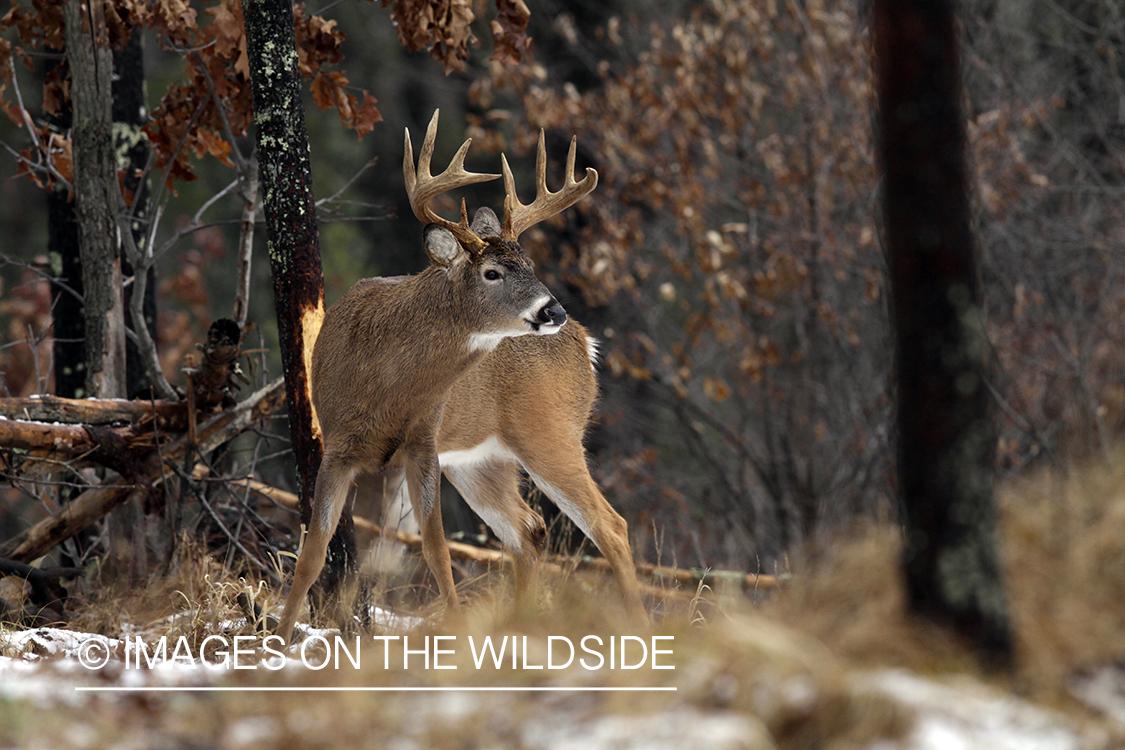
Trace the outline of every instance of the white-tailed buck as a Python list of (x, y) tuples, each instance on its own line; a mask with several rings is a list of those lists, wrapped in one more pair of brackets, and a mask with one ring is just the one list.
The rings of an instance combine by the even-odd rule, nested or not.
[(424, 246), (432, 264), (417, 276), (361, 280), (327, 312), (313, 352), (311, 377), (313, 401), (325, 449), (312, 503), (312, 520), (277, 633), (288, 639), (305, 596), (323, 567), (327, 544), (335, 529), (356, 473), (404, 473), (415, 517), (422, 532), (423, 554), (449, 611), (459, 611), (437, 493), (441, 468), (471, 506), (516, 554), (517, 591), (523, 599), (535, 589), (544, 523), (519, 496), (519, 467), (591, 537), (612, 564), (630, 612), (642, 614), (625, 522), (607, 503), (588, 473), (582, 439), (596, 390), (587, 337), (533, 273), (533, 265), (516, 240), (525, 229), (568, 208), (595, 188), (598, 174), (591, 168), (581, 182), (574, 181), (575, 143), (569, 149), (564, 187), (554, 194), (545, 187), (545, 149), (541, 132), (537, 160), (537, 198), (529, 205), (520, 204), (506, 159), (502, 159), (506, 194), (503, 226), (489, 208), (478, 209), (470, 225), (463, 200), (458, 224), (437, 216), (429, 205), (438, 194), (501, 176), (466, 172), (463, 162), (471, 141), (464, 142), (444, 173), (429, 175), (438, 117), (435, 111), (415, 169), (409, 131), (405, 139), (404, 176), (413, 212), (425, 225)]

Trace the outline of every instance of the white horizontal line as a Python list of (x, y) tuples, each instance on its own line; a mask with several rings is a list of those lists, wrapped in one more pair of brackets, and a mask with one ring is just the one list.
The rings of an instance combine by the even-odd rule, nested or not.
[(528, 687), (524, 686), (486, 687), (336, 687), (324, 686), (310, 687), (268, 686), (264, 687), (238, 686), (184, 686), (180, 687), (166, 686), (140, 687), (112, 686), (107, 687), (75, 686), (75, 691), (82, 692), (335, 692), (343, 691), (368, 692), (658, 692), (677, 691), (678, 687), (606, 687), (602, 686), (588, 687), (565, 686), (559, 687)]

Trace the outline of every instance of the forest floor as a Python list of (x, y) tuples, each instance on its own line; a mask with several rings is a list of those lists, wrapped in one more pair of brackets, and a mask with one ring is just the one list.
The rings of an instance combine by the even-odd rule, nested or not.
[(1009, 673), (985, 673), (967, 651), (936, 626), (916, 621), (904, 612), (894, 532), (872, 528), (823, 544), (795, 563), (791, 581), (767, 598), (751, 603), (741, 592), (655, 601), (653, 623), (627, 622), (609, 581), (545, 577), (542, 613), (512, 615), (501, 575), (473, 586), (462, 623), (444, 622), (431, 611), (401, 616), (376, 609), (372, 627), (355, 633), (304, 628), (290, 649), (255, 634), (234, 604), (237, 593), (253, 594), (268, 612), (281, 609), (274, 593), (231, 579), (206, 555), (182, 567), (178, 579), (77, 603), (67, 629), (0, 627), (0, 748), (199, 748), (286, 747), (487, 748), (617, 750), (636, 748), (871, 748), (879, 750), (1059, 750), (1125, 747), (1125, 478), (1125, 469), (1095, 467), (1063, 474), (1044, 474), (1007, 487), (1001, 492), (1002, 535), (1017, 663)]

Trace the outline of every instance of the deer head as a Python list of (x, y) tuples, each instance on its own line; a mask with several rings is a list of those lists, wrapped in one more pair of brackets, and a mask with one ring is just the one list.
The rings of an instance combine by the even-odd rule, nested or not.
[(514, 179), (505, 157), (501, 156), (506, 193), (503, 226), (488, 207), (477, 210), (470, 225), (463, 199), (459, 223), (440, 218), (429, 204), (436, 196), (458, 187), (499, 178), (501, 175), (466, 172), (463, 163), (472, 139), (464, 142), (445, 171), (435, 177), (429, 173), (439, 114), (436, 110), (427, 129), (416, 170), (409, 131), (405, 133), (404, 178), (414, 216), (427, 225), (424, 234), (424, 247), (433, 265), (443, 268), (454, 284), (479, 311), (475, 316), (479, 329), (470, 338), (470, 349), (492, 350), (503, 338), (524, 334), (554, 334), (566, 323), (566, 311), (534, 275), (534, 265), (517, 242), (520, 234), (531, 226), (566, 209), (597, 187), (597, 172), (590, 168), (581, 183), (574, 180), (575, 141), (570, 144), (564, 188), (552, 194), (545, 184), (546, 156), (542, 130), (540, 134), (537, 162), (537, 198), (529, 205), (521, 204), (516, 193)]

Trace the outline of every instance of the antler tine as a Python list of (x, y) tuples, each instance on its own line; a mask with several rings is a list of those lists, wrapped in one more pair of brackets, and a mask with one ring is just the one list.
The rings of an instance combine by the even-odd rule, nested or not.
[(506, 159), (502, 154), (502, 168), (505, 186), (505, 213), (502, 236), (513, 241), (526, 229), (568, 208), (595, 189), (599, 174), (592, 168), (587, 168), (585, 177), (580, 181), (573, 179), (576, 156), (576, 137), (572, 138), (567, 157), (563, 188), (553, 194), (546, 186), (546, 154), (544, 132), (541, 128), (538, 143), (536, 163), (536, 199), (529, 205), (521, 204), (516, 193), (515, 182)]
[(418, 171), (427, 178), (431, 178), (430, 167), (436, 137), (437, 127), (440, 110), (436, 109), (428, 124), (422, 147), (419, 156)]
[(466, 249), (474, 252), (484, 246), (484, 241), (470, 229), (465, 203), (462, 199), (460, 222), (455, 223), (442, 218), (433, 211), (430, 202), (438, 195), (463, 186), (496, 179), (502, 175), (468, 172), (463, 165), (472, 140), (468, 139), (462, 144), (445, 170), (435, 177), (430, 174), (430, 164), (436, 138), (439, 111), (436, 110), (428, 126), (415, 170), (409, 128), (405, 133), (404, 156), (404, 180), (411, 207), (416, 217), (424, 223), (435, 223), (449, 230)]

